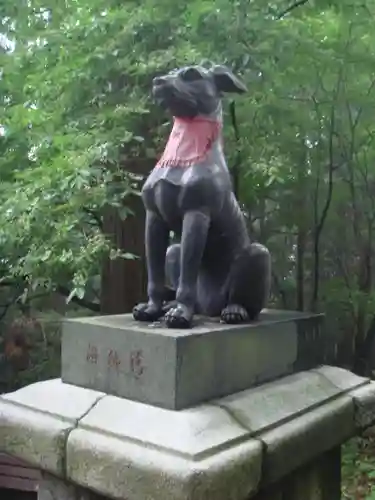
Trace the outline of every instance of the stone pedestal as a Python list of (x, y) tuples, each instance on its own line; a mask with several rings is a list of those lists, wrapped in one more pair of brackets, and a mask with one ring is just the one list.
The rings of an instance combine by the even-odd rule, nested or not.
[(157, 324), (147, 325), (136, 323), (127, 315), (77, 319), (65, 323), (62, 344), (62, 378), (38, 383), (0, 397), (0, 450), (23, 460), (44, 471), (39, 490), (39, 500), (239, 500), (340, 500), (340, 445), (375, 421), (375, 383), (344, 370), (324, 365), (327, 344), (322, 329), (322, 316), (278, 311), (265, 311), (259, 321), (248, 325), (230, 326), (198, 318), (193, 330), (168, 330)]
[(135, 322), (130, 315), (122, 315), (75, 319), (67, 321), (64, 325), (62, 341), (62, 381), (75, 385), (170, 409), (181, 409), (231, 394), (294, 372), (315, 367), (326, 362), (326, 340), (322, 327), (323, 316), (285, 311), (267, 310), (262, 313), (259, 321), (244, 325), (233, 326), (221, 324), (217, 321), (197, 318), (195, 326), (190, 330), (174, 330), (165, 328), (159, 323), (149, 325)]
[[(298, 469), (290, 474), (281, 481), (264, 488), (254, 496), (251, 496), (243, 500), (341, 500), (341, 459), (340, 446), (330, 450), (311, 462)], [(44, 474), (43, 479), (39, 486), (38, 496), (38, 500), (106, 500), (106, 498), (93, 492), (56, 477), (48, 474)]]
[(40, 500), (49, 500), (48, 491), (54, 491), (54, 500), (93, 500), (93, 493), (117, 500), (286, 500), (338, 500), (338, 484), (339, 448), (342, 443), (375, 421), (375, 383), (338, 368), (325, 366), (288, 376), (276, 381), (181, 411), (169, 410), (70, 385), (58, 380), (41, 382), (0, 397), (0, 449), (41, 469), (48, 474), (40, 489)]

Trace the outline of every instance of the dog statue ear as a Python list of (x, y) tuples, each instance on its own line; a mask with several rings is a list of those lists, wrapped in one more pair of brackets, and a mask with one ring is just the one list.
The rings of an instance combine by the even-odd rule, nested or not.
[(217, 88), (219, 92), (232, 93), (239, 93), (239, 94), (247, 92), (247, 89), (244, 83), (241, 82), (232, 72), (228, 67), (215, 65), (210, 70), (212, 74)]

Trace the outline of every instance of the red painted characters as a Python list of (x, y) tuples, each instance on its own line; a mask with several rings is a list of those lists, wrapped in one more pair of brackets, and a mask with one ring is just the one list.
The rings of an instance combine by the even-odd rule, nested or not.
[[(145, 368), (143, 352), (141, 349), (137, 349), (130, 352), (128, 359), (128, 366), (121, 372), (126, 373), (138, 379), (144, 374)], [(113, 349), (109, 349), (107, 352), (107, 365), (108, 369), (112, 369), (119, 371), (121, 366), (123, 366), (122, 360), (117, 350)], [(86, 354), (86, 362), (88, 363), (97, 365), (99, 360), (99, 351), (96, 345), (89, 343)]]

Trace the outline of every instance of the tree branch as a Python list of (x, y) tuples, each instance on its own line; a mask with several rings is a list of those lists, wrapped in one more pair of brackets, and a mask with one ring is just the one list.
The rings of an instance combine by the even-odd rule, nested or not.
[(93, 210), (86, 207), (83, 207), (83, 210), (87, 215), (93, 219), (95, 225), (103, 232), (103, 223), (101, 218), (96, 211)]
[[(98, 313), (100, 312), (100, 305), (99, 303), (91, 302), (83, 298), (81, 299), (75, 296), (71, 299), (71, 301), (79, 306)], [(70, 293), (70, 290), (66, 287), (59, 285), (56, 287), (56, 291), (65, 297), (69, 297)]]
[(20, 283), (16, 281), (14, 281), (7, 279), (0, 279), (0, 287), (11, 287), (18, 286)]
[[(331, 204), (333, 195), (333, 184), (334, 172), (337, 167), (334, 161), (334, 145), (333, 141), (335, 133), (336, 121), (336, 111), (335, 104), (339, 94), (343, 78), (343, 69), (341, 66), (338, 76), (330, 113), (329, 128), (328, 157), (329, 155), (328, 186), (325, 202), (319, 219), (316, 221), (317, 211), (315, 208), (315, 228), (314, 233), (313, 256), (314, 267), (313, 268), (313, 283), (311, 301), (311, 310), (315, 312), (317, 305), (319, 296), (320, 274), (320, 241), (323, 230)], [(319, 194), (316, 190), (316, 198), (315, 203), (317, 203)]]
[[(70, 301), (76, 304), (91, 311), (99, 313), (101, 309), (100, 308), (100, 304), (95, 302), (91, 302), (85, 299), (81, 299), (75, 296)], [(65, 297), (69, 297), (71, 291), (66, 287), (61, 285), (57, 285), (55, 289), (57, 292)], [(20, 284), (14, 281), (3, 279), (5, 280), (0, 280), (0, 286), (9, 287), (14, 287)], [(31, 299), (38, 298), (44, 295), (44, 291), (43, 293)], [(20, 291), (17, 291), (17, 299), (19, 296)], [(12, 305), (13, 301), (8, 305)], [(1, 314), (0, 317), (1, 320)]]
[(281, 19), (291, 12), (297, 8), (302, 6), (308, 3), (310, 1), (308, 0), (298, 0), (292, 4), (284, 10), (277, 14), (276, 19), (279, 20)]
[(17, 297), (14, 297), (10, 302), (1, 306), (3, 309), (0, 315), (0, 321), (2, 321), (5, 317), (9, 310), (11, 306), (15, 305), (17, 301)]

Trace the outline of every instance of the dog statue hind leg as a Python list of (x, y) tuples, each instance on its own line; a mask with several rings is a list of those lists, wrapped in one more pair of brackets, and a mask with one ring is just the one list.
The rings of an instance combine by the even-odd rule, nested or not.
[(258, 315), (266, 305), (269, 297), (271, 284), (271, 258), (268, 249), (259, 243), (252, 243), (249, 247), (245, 248), (235, 260), (230, 271), (228, 283), (228, 293), (227, 304), (221, 312), (221, 320), (226, 323), (231, 324), (236, 324), (257, 319)]

